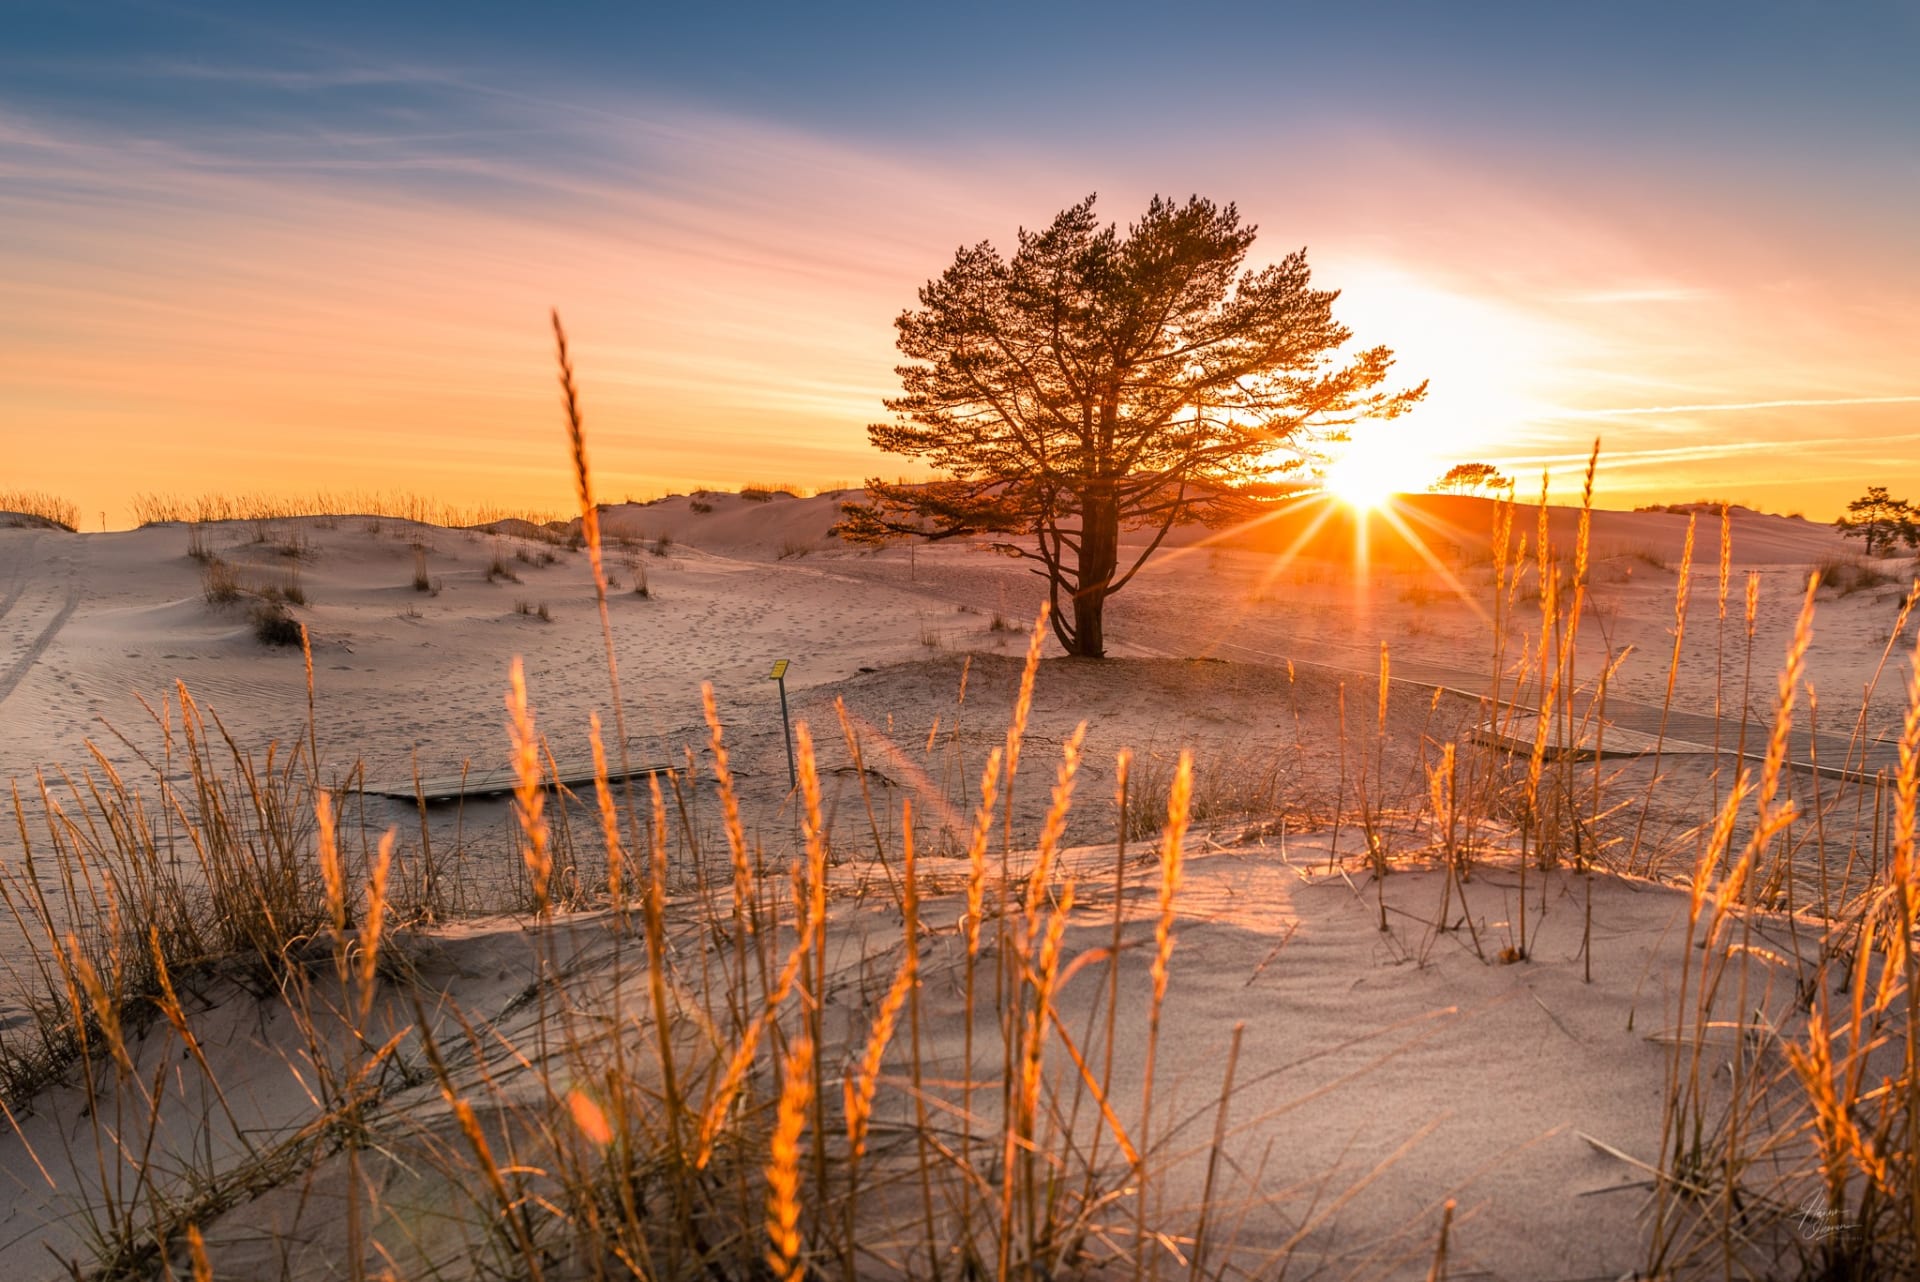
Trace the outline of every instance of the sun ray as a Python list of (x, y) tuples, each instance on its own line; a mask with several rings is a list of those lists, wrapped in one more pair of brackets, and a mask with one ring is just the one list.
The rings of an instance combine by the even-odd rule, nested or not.
[[(1413, 550), (1453, 591), (1474, 613), (1483, 624), (1492, 627), (1491, 617), (1453, 571), (1427, 544), (1425, 540), (1402, 515), (1396, 505), (1388, 504), (1376, 510), (1402, 537)], [(1425, 515), (1409, 509), (1404, 515), (1426, 522)]]

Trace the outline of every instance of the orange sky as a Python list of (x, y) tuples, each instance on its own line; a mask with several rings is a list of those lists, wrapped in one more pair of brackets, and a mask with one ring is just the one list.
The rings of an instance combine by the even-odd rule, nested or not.
[(709, 111), (619, 104), (553, 107), (544, 127), (594, 138), (598, 166), (543, 164), (537, 155), (451, 165), (426, 182), (317, 164), (231, 163), (179, 142), (137, 142), (86, 124), (0, 115), (0, 220), (0, 405), (8, 454), (0, 486), (49, 489), (79, 502), (86, 527), (126, 525), (135, 492), (409, 490), (454, 502), (563, 510), (571, 504), (545, 311), (557, 304), (571, 331), (603, 499), (768, 479), (816, 486), (909, 469), (868, 449), (864, 429), (894, 386), (891, 319), (964, 240), (1011, 244), (1014, 231), (1097, 189), (1105, 216), (1125, 220), (1154, 189), (1232, 199), (1261, 231), (1255, 259), (1307, 244), (1318, 282), (1346, 291), (1337, 311), (1363, 341), (1395, 346), (1406, 380), (1432, 379), (1431, 401), (1393, 429), (1390, 449), (1415, 481), (1470, 457), (1511, 466), (1531, 493), (1545, 464), (1564, 494), (1592, 436), (1603, 437), (1602, 503), (1717, 497), (1828, 520), (1869, 482), (1910, 493), (1920, 478), (1920, 271), (1873, 246), (1817, 236), (1816, 208), (1787, 198), (1765, 216), (1733, 217), (1726, 194), (1688, 182), (1616, 184), (1590, 171), (1513, 173), (1466, 150), (1443, 154), (1358, 126), (1271, 157), (1240, 146), (1170, 150), (1155, 167), (1102, 154), (1067, 159), (1025, 139), (956, 159)]

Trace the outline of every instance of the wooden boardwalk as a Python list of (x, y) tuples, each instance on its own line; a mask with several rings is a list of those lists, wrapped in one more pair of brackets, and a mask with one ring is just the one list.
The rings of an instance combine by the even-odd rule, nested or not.
[[(1597, 754), (1603, 758), (1624, 758), (1644, 756), (1653, 752), (1659, 740), (1656, 735), (1623, 726), (1610, 720), (1605, 723), (1603, 735), (1592, 726), (1572, 726), (1577, 741), (1563, 746), (1559, 741), (1560, 726), (1548, 726), (1546, 753), (1548, 759), (1591, 759)], [(1540, 720), (1537, 714), (1520, 712), (1503, 724), (1480, 723), (1471, 732), (1473, 740), (1512, 752), (1529, 755), (1534, 749)], [(1663, 756), (1713, 753), (1709, 746), (1669, 737), (1659, 746)]]
[[(446, 804), (467, 799), (497, 798), (512, 793), (518, 784), (515, 772), (507, 764), (481, 769), (471, 769), (460, 774), (425, 777), (392, 785), (368, 786), (364, 790), (367, 795), (432, 805)], [(560, 788), (577, 792), (592, 785), (596, 776), (591, 759), (582, 761), (559, 760), (551, 764), (543, 775), (542, 784), (549, 790)], [(636, 765), (623, 772), (616, 762), (609, 761), (609, 779), (615, 781), (663, 773), (673, 768), (660, 764)]]

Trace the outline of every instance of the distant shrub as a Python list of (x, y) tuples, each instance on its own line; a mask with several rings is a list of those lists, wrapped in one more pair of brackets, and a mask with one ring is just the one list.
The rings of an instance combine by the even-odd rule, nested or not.
[(697, 514), (704, 514), (711, 513), (714, 509), (712, 504), (703, 500), (695, 499), (690, 502), (690, 510)]
[(812, 541), (788, 537), (782, 541), (778, 554), (778, 559), (801, 558), (809, 554), (813, 549)]
[(1626, 555), (1647, 565), (1652, 568), (1667, 570), (1671, 568), (1666, 559), (1655, 549), (1643, 545), (1628, 549)]
[(1635, 512), (1667, 513), (1677, 515), (1693, 515), (1718, 517), (1723, 508), (1731, 515), (1756, 515), (1758, 510), (1749, 506), (1721, 499), (1702, 499), (1688, 502), (1658, 503), (1634, 507)]
[(271, 602), (284, 602), (297, 605), (306, 605), (308, 600), (296, 569), (282, 583), (264, 588), (258, 594), (262, 599)]
[(216, 556), (209, 556), (205, 561), (202, 577), (203, 595), (209, 604), (222, 605), (238, 600), (243, 593), (231, 564)]
[(300, 645), (302, 637), (301, 625), (280, 601), (263, 600), (254, 607), (251, 613), (254, 635), (262, 644), (279, 647)]
[(653, 542), (650, 550), (654, 556), (663, 558), (668, 556), (675, 541), (671, 533), (662, 532)]
[(1863, 559), (1855, 557), (1830, 557), (1816, 564), (1815, 568), (1821, 586), (1835, 589), (1841, 597), (1894, 583), (1894, 578)]
[(485, 577), (487, 582), (504, 581), (518, 583), (521, 579), (507, 564), (498, 552), (496, 552), (486, 571)]

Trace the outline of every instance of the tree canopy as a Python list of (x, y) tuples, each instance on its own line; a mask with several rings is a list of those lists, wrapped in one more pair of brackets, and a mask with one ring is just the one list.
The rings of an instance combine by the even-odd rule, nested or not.
[[(1300, 488), (1289, 480), (1310, 445), (1365, 417), (1396, 418), (1422, 399), (1426, 386), (1385, 390), (1393, 353), (1380, 345), (1341, 356), (1351, 334), (1331, 313), (1338, 291), (1313, 289), (1304, 248), (1258, 270), (1242, 270), (1256, 233), (1231, 204), (1157, 198), (1127, 231), (1098, 222), (1091, 195), (1038, 231), (1021, 230), (1011, 258), (986, 242), (963, 248), (896, 321), (902, 394), (884, 402), (894, 418), (869, 427), (870, 441), (884, 451), (924, 459), (942, 475), (922, 485), (868, 481), (869, 502), (847, 505), (840, 531), (854, 540), (975, 535), (1025, 536), (1002, 547), (1034, 560), (1049, 584), (1054, 632), (1070, 655), (1104, 655), (1103, 603), (1133, 577), (1176, 523), (1239, 521)], [(1122, 569), (1121, 530), (1147, 531), (1142, 545)]]

